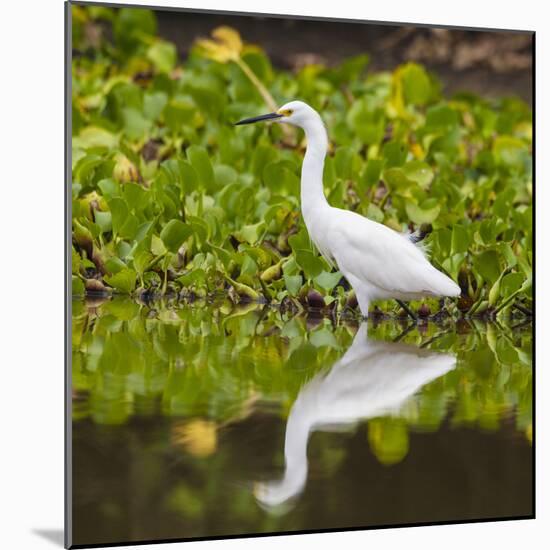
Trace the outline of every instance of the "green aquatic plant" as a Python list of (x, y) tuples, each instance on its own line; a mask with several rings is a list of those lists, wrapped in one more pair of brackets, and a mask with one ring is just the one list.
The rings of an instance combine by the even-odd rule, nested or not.
[[(154, 13), (147, 10), (73, 6), (72, 141), (73, 294), (116, 293), (152, 296), (178, 294), (182, 299), (227, 294), (234, 302), (264, 301), (295, 309), (312, 306), (338, 312), (355, 303), (340, 274), (327, 264), (311, 245), (299, 213), (299, 175), (304, 143), (283, 135), (281, 126), (233, 130), (233, 122), (265, 111), (265, 103), (281, 104), (292, 98), (301, 98), (322, 112), (332, 138), (324, 175), (325, 190), (331, 205), (353, 210), (398, 230), (423, 229), (434, 264), (460, 283), (463, 297), (446, 307), (450, 315), (531, 315), (532, 306), (532, 117), (528, 105), (517, 99), (488, 100), (466, 93), (444, 98), (438, 78), (416, 63), (404, 64), (391, 73), (368, 71), (368, 55), (350, 58), (335, 68), (309, 64), (295, 73), (276, 69), (261, 48), (245, 45), (237, 33), (226, 27), (212, 31), (214, 40), (199, 40), (184, 60), (179, 58), (174, 45), (158, 37)], [(441, 310), (437, 300), (413, 306), (428, 317)], [(385, 311), (396, 307), (389, 302), (377, 304)]]

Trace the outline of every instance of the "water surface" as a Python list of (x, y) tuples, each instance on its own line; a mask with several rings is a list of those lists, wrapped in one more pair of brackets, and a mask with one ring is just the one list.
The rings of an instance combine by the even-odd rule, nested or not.
[(404, 524), (441, 521), (528, 516), (532, 515), (532, 416), (531, 327), (473, 322), (407, 325), (406, 321), (344, 322), (303, 315), (292, 317), (270, 308), (167, 304), (138, 304), (126, 298), (102, 302), (74, 302), (73, 314), (73, 543), (85, 544)]

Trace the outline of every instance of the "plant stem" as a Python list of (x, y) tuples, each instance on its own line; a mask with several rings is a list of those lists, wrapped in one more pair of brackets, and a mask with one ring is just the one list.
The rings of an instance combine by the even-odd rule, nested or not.
[(251, 69), (245, 61), (240, 58), (236, 58), (235, 62), (241, 69), (257, 89), (264, 101), (271, 111), (274, 111), (278, 108), (273, 98), (267, 89)]
[[(256, 88), (266, 104), (273, 113), (277, 110), (277, 105), (273, 97), (249, 66), (241, 57), (237, 57), (234, 61), (241, 69)], [(293, 132), (287, 125), (281, 125), (285, 138), (289, 138), (293, 136)]]

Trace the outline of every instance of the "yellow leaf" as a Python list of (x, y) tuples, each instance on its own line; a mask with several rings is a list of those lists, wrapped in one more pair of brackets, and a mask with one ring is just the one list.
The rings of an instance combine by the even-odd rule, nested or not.
[(218, 27), (211, 33), (214, 40), (206, 39), (199, 39), (196, 43), (202, 55), (208, 58), (221, 63), (225, 63), (238, 60), (243, 49), (243, 45), (240, 37), (237, 31), (229, 27)]
[(234, 28), (223, 26), (219, 27), (212, 32), (212, 36), (217, 40), (225, 45), (230, 49), (238, 54), (242, 51), (243, 45), (239, 34)]
[(114, 179), (118, 181), (123, 183), (130, 182), (135, 182), (139, 181), (139, 173), (135, 165), (122, 153), (118, 153), (115, 158), (115, 165), (113, 171), (113, 175)]

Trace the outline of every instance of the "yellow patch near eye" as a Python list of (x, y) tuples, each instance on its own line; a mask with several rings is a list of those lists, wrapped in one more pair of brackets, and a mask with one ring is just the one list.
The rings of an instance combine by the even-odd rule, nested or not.
[(278, 114), (280, 114), (284, 116), (289, 116), (294, 112), (290, 109), (283, 109), (278, 111)]

